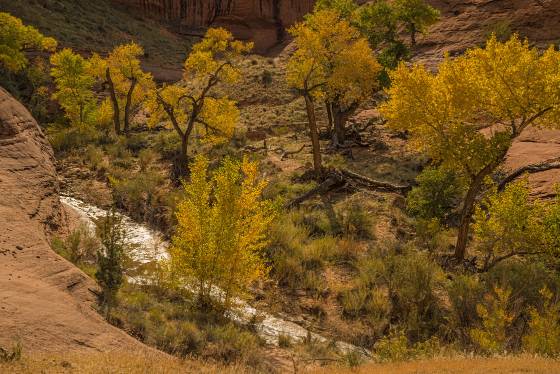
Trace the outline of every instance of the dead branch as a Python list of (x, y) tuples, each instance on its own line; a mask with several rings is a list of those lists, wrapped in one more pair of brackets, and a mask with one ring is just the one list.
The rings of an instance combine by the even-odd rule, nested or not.
[(403, 195), (407, 193), (411, 188), (411, 186), (401, 185), (395, 185), (387, 182), (379, 181), (370, 178), (356, 173), (346, 169), (342, 169), (338, 171), (344, 179), (352, 181), (360, 187), (378, 191), (379, 190), (398, 193)]
[(498, 191), (502, 191), (507, 185), (512, 182), (526, 173), (532, 174), (554, 169), (560, 169), (560, 157), (545, 161), (540, 163), (528, 165), (520, 168), (516, 170), (507, 176), (499, 183), (498, 187)]
[(283, 151), (282, 152), (281, 156), (281, 160), (283, 160), (288, 156), (297, 154), (303, 151), (307, 145), (303, 144), (298, 150), (292, 151), (287, 151), (281, 148), (276, 149), (279, 150)]
[(318, 186), (289, 202), (284, 206), (287, 208), (293, 208), (298, 206), (305, 201), (319, 194), (322, 195), (345, 184), (344, 180), (339, 178), (336, 176), (331, 176), (326, 179)]

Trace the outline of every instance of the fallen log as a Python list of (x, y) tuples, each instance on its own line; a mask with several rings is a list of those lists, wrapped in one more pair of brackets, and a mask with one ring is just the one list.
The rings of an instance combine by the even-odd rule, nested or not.
[(405, 195), (412, 187), (410, 186), (396, 185), (386, 182), (375, 180), (345, 169), (332, 169), (325, 172), (324, 176), (325, 180), (316, 187), (286, 204), (285, 207), (290, 208), (296, 207), (305, 201), (317, 195), (321, 195), (336, 189), (350, 186), (352, 190), (363, 188), (374, 191), (391, 192)]

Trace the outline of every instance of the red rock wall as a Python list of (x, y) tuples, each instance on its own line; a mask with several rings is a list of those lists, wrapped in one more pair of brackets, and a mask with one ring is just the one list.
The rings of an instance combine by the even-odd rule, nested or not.
[(148, 16), (165, 21), (178, 22), (185, 27), (204, 27), (215, 25), (229, 27), (237, 37), (256, 40), (257, 49), (262, 50), (268, 48), (278, 42), (282, 37), (284, 28), (290, 26), (300, 19), (313, 8), (314, 0), (113, 0), (113, 1), (137, 10)]
[(173, 21), (181, 21), (186, 25), (195, 27), (204, 26), (209, 26), (216, 18), (232, 16), (248, 19), (274, 20), (278, 18), (285, 24), (292, 24), (313, 9), (314, 0), (113, 0), (114, 2), (123, 4), (135, 8), (152, 17), (159, 19)]

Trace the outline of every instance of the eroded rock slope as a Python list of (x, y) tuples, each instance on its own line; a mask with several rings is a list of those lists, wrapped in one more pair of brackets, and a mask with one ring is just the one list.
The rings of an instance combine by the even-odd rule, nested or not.
[(0, 87), (0, 347), (9, 347), (17, 340), (21, 340), (25, 351), (68, 351), (86, 349), (105, 351), (116, 349), (136, 349), (145, 347), (126, 334), (106, 323), (93, 308), (95, 283), (79, 270), (51, 250), (48, 241), (49, 235), (65, 230), (66, 216), (58, 196), (58, 187), (52, 150), (36, 122), (25, 108)]

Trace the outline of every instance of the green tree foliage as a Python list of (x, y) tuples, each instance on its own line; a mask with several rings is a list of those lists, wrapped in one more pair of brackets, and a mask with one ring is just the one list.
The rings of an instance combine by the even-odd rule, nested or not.
[(340, 14), (341, 17), (348, 20), (352, 19), (354, 16), (354, 14), (358, 8), (358, 5), (352, 0), (317, 0), (314, 7), (314, 12), (318, 12), (326, 10), (333, 10)]
[(10, 72), (16, 73), (27, 67), (28, 61), (25, 52), (29, 50), (52, 51), (56, 49), (57, 43), (55, 39), (43, 35), (34, 27), (24, 25), (21, 20), (6, 13), (0, 11), (0, 66), (2, 66)]
[(424, 0), (395, 0), (393, 4), (397, 15), (397, 19), (403, 23), (407, 31), (410, 35), (412, 47), (416, 44), (416, 36), (418, 32), (423, 33), (427, 30), (427, 28), (437, 22), (440, 16), (440, 12), (436, 9), (427, 4)]
[(98, 233), (102, 246), (97, 252), (97, 269), (95, 276), (102, 290), (101, 298), (101, 302), (105, 309), (106, 316), (110, 318), (111, 309), (114, 305), (116, 301), (116, 294), (123, 283), (124, 279), (124, 272), (123, 265), (125, 258), (125, 233), (122, 226), (122, 220), (112, 209), (98, 226)]
[[(394, 85), (387, 91), (391, 99), (383, 106), (382, 111), (393, 128), (411, 131), (412, 145), (449, 170), (454, 170), (468, 189), (462, 203), (460, 224), (455, 253), (456, 258), (460, 260), (464, 258), (468, 241), (470, 225), (476, 200), (484, 188), (485, 181), (503, 162), (512, 143), (526, 128), (537, 125), (555, 127), (560, 121), (560, 72), (559, 68), (560, 53), (552, 48), (542, 53), (515, 37), (506, 43), (500, 43), (494, 38), (490, 39), (485, 48), (476, 48), (468, 51), (464, 56), (454, 59), (447, 57), (441, 65), (437, 73), (431, 73), (418, 64), (407, 68), (403, 63), (390, 75)], [(491, 132), (483, 133), (482, 128), (492, 128)]]
[(461, 187), (454, 173), (443, 168), (426, 168), (416, 179), (418, 185), (411, 190), (407, 197), (407, 207), (409, 212), (413, 215), (423, 219), (431, 219), (435, 218), (440, 222), (444, 220), (452, 210), (455, 205), (455, 201), (461, 191)]
[(378, 50), (378, 58), (383, 67), (386, 69), (380, 78), (384, 85), (388, 84), (387, 70), (396, 68), (399, 62), (408, 59), (410, 53), (409, 49), (399, 35), (399, 19), (395, 8), (392, 3), (384, 0), (380, 0), (373, 3), (369, 3), (359, 8), (356, 13), (356, 20), (357, 26), (368, 39), (372, 48)]
[(414, 47), (416, 43), (416, 36), (418, 32), (425, 33), (429, 27), (439, 19), (439, 11), (427, 4), (422, 0), (400, 0), (394, 1), (378, 0), (358, 6), (351, 0), (321, 0), (316, 3), (315, 11), (334, 10), (344, 19), (348, 21), (362, 33), (368, 40), (372, 48), (378, 52), (378, 59), (384, 69), (379, 76), (380, 83), (387, 87), (389, 83), (388, 70), (395, 69), (400, 61), (408, 59), (410, 55), (409, 48), (400, 36), (400, 30), (404, 29), (411, 35), (411, 46)]
[(261, 194), (266, 183), (257, 179), (257, 164), (246, 160), (238, 163), (227, 158), (221, 167), (209, 179), (208, 172), (208, 160), (198, 155), (191, 167), (191, 182), (184, 185), (186, 197), (178, 206), (177, 213), (178, 226), (170, 250), (172, 266), (179, 278), (188, 281), (194, 281), (198, 298), (202, 305), (206, 305), (212, 300), (218, 299), (226, 309), (230, 306), (232, 298), (243, 296), (252, 282), (267, 275), (268, 270), (262, 253), (268, 242), (267, 233), (275, 217), (276, 206), (270, 201), (261, 199)]
[(90, 62), (79, 55), (74, 53), (69, 49), (65, 49), (51, 56), (50, 61), (52, 66), (51, 71), (56, 87), (56, 91), (53, 96), (64, 110), (67, 117), (73, 125), (93, 124), (97, 108), (97, 100), (94, 95), (93, 88), (95, 81), (91, 73), (91, 67)]
[(241, 74), (238, 66), (239, 58), (250, 51), (253, 47), (253, 43), (245, 43), (235, 40), (230, 32), (222, 28), (212, 28), (207, 31), (203, 40), (194, 46), (184, 65), (184, 82), (171, 85), (165, 85), (152, 91), (145, 107), (150, 115), (150, 124), (155, 125), (162, 122), (166, 123), (174, 129), (181, 140), (182, 168), (186, 168), (188, 164), (188, 146), (194, 131), (204, 137), (206, 141), (213, 143), (220, 142), (231, 138), (239, 116), (236, 102), (220, 94), (217, 89), (218, 84), (233, 84), (239, 81)]

